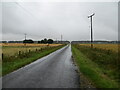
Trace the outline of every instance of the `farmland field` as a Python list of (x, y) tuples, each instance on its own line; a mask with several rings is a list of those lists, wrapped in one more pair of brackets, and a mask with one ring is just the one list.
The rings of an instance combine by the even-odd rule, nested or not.
[(46, 44), (25, 44), (27, 45), (21, 44), (14, 44), (10, 43), (12, 44), (1, 44), (2, 48), (1, 47), (2, 51), (2, 75), (3, 75), (7, 74), (28, 64), (38, 59), (51, 53), (63, 47), (64, 46), (66, 45), (60, 44), (48, 44), (50, 45)]
[[(0, 46), (25, 46), (25, 44), (21, 43), (4, 43), (0, 44)], [(26, 46), (48, 46), (46, 45), (53, 46), (57, 46), (62, 44), (26, 44)]]
[[(119, 49), (120, 45), (116, 44), (93, 44), (94, 48), (98, 48), (106, 50), (110, 50), (114, 52), (118, 52), (118, 47)], [(90, 48), (91, 44), (80, 44), (78, 45), (89, 46)]]
[(20, 43), (8, 43), (10, 44), (7, 43), (5, 44), (0, 44), (2, 47), (2, 51), (3, 55), (8, 56), (10, 56), (17, 55), (19, 52), (20, 51), (24, 53), (26, 52), (38, 50), (42, 48), (49, 47), (47, 46), (51, 47), (58, 46), (62, 44), (48, 44), (50, 45), (46, 44), (25, 44), (27, 45)]
[(90, 44), (74, 44), (76, 45), (72, 45), (72, 49), (73, 55), (80, 70), (84, 75), (90, 79), (97, 88), (118, 88), (120, 83), (120, 63), (119, 59), (118, 50), (119, 45), (117, 44), (94, 44), (94, 48), (92, 48), (91, 49)]

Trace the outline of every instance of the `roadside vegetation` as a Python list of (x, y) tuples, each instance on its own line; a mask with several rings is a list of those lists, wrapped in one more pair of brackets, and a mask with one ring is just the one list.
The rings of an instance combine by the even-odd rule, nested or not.
[[(91, 48), (85, 45), (74, 44), (76, 45), (72, 45), (72, 48), (73, 56), (79, 68), (81, 73), (86, 76), (89, 80), (91, 80), (92, 83), (95, 87), (100, 88), (119, 88), (120, 80), (120, 70), (119, 65), (120, 67), (120, 61), (118, 61), (118, 52), (114, 52), (113, 50), (109, 49), (110, 50), (101, 48), (94, 47), (96, 48)], [(104, 46), (105, 45), (101, 46), (104, 47)]]
[(25, 46), (18, 46), (14, 44), (14, 46), (3, 46), (2, 50), (3, 49), (2, 65), (2, 75), (5, 75), (11, 72), (24, 66), (38, 59), (51, 53), (63, 47), (64, 46), (66, 45), (59, 44), (57, 45), (58, 44), (54, 45), (55, 44), (51, 45), (47, 45), (47, 43), (45, 47), (45, 45), (37, 46), (37, 45), (35, 46), (34, 44), (30, 44), (33, 46), (29, 46), (29, 44)]

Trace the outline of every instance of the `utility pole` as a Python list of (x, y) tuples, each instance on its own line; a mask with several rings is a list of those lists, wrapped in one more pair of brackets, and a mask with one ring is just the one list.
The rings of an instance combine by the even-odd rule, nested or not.
[(26, 41), (26, 36), (27, 34), (25, 32), (24, 36), (25, 34), (25, 39)]
[(62, 34), (61, 36), (61, 44), (62, 42)]
[(24, 36), (25, 34), (25, 47), (26, 45), (26, 36), (27, 34), (25, 32)]
[(90, 18), (91, 22), (91, 48), (93, 48), (93, 36), (92, 23), (92, 18), (95, 14), (95, 13), (87, 17)]

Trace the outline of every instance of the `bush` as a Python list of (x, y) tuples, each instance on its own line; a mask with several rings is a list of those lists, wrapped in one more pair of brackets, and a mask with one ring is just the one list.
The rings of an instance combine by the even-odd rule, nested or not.
[(34, 43), (34, 41), (30, 39), (28, 40), (24, 40), (23, 43)]

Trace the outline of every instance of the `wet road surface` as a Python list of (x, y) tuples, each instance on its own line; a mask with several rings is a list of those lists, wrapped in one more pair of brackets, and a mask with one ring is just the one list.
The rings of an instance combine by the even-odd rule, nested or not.
[(74, 65), (72, 61), (71, 54), (72, 56), (71, 50), (71, 46), (69, 45), (63, 48), (56, 51), (47, 56), (44, 57), (22, 68), (18, 69), (18, 70), (11, 73), (7, 75), (2, 78), (3, 82), (3, 88), (79, 88), (79, 77), (75, 70), (77, 69)]

